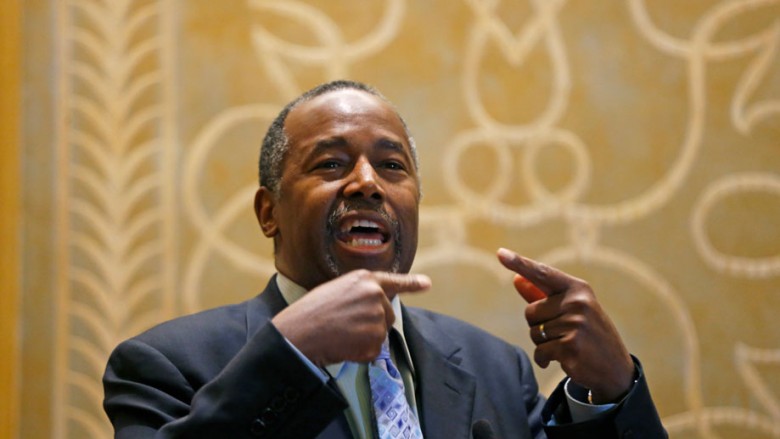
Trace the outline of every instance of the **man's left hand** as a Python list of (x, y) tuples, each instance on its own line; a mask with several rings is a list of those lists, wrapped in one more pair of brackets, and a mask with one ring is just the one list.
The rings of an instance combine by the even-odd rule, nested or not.
[(588, 283), (554, 268), (521, 256), (509, 250), (499, 248), (498, 257), (503, 265), (517, 274), (515, 284), (518, 291), (529, 303), (525, 311), (525, 316), (530, 328), (531, 339), (536, 345), (534, 360), (541, 367), (546, 368), (551, 361), (558, 361), (566, 374), (576, 383), (591, 390), (594, 403), (617, 402), (631, 389), (634, 373), (634, 364), (615, 326), (600, 305)]

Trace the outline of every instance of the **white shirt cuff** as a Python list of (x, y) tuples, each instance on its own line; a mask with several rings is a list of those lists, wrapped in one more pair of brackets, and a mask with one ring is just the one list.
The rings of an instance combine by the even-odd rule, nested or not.
[[(567, 402), (573, 423), (583, 422), (597, 418), (601, 414), (615, 407), (616, 403), (600, 404), (590, 404), (572, 396), (572, 392), (578, 395), (587, 395), (587, 390), (572, 382), (569, 377), (564, 385), (564, 389)], [(570, 392), (570, 384), (572, 388)]]

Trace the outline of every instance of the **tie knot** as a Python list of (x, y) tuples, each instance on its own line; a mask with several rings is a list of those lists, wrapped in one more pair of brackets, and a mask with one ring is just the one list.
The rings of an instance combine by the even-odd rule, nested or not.
[(389, 361), (391, 360), (389, 346), (389, 340), (387, 337), (382, 344), (380, 352), (378, 356), (377, 355), (377, 360), (384, 360)]

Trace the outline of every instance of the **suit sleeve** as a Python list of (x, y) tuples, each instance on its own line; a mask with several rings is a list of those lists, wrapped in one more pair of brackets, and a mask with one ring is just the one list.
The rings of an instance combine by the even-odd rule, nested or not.
[(332, 381), (324, 382), (301, 360), (273, 325), (269, 322), (257, 332), (229, 363), (210, 381), (195, 389), (178, 365), (150, 344), (139, 339), (132, 339), (120, 344), (110, 357), (104, 377), (105, 400), (104, 408), (114, 426), (116, 438), (183, 438), (206, 437), (257, 438), (298, 438), (314, 436), (344, 411), (347, 404)]
[(546, 405), (546, 399), (539, 391), (533, 368), (527, 355), (523, 351), (518, 350), (517, 355), (520, 366), (521, 376), (521, 382), (523, 390), (524, 403), (527, 415), (529, 429), (531, 437), (535, 439), (545, 439), (544, 425), (542, 413)]
[[(650, 439), (667, 438), (668, 435), (663, 426), (652, 399), (641, 365), (638, 360), (634, 357), (637, 373), (636, 382), (626, 397), (618, 405), (594, 419), (584, 422), (572, 423), (563, 387), (565, 380), (560, 383), (547, 402), (541, 415), (547, 437), (553, 439), (618, 438)], [(555, 425), (549, 424), (554, 415)]]

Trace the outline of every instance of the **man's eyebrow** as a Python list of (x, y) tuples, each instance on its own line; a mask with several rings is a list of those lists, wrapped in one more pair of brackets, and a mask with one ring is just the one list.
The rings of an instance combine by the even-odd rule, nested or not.
[(348, 142), (342, 137), (338, 136), (319, 140), (317, 141), (312, 151), (312, 154), (317, 155), (329, 150), (336, 148), (342, 148), (348, 146)]
[[(312, 151), (312, 154), (317, 155), (329, 150), (347, 147), (350, 143), (343, 137), (338, 136), (322, 139), (317, 141)], [(388, 138), (381, 138), (375, 142), (375, 146), (381, 149), (401, 153), (405, 153), (405, 149), (402, 143)]]
[(402, 143), (397, 141), (386, 138), (382, 138), (377, 141), (376, 144), (379, 148), (390, 150), (401, 153), (405, 153), (405, 149)]

